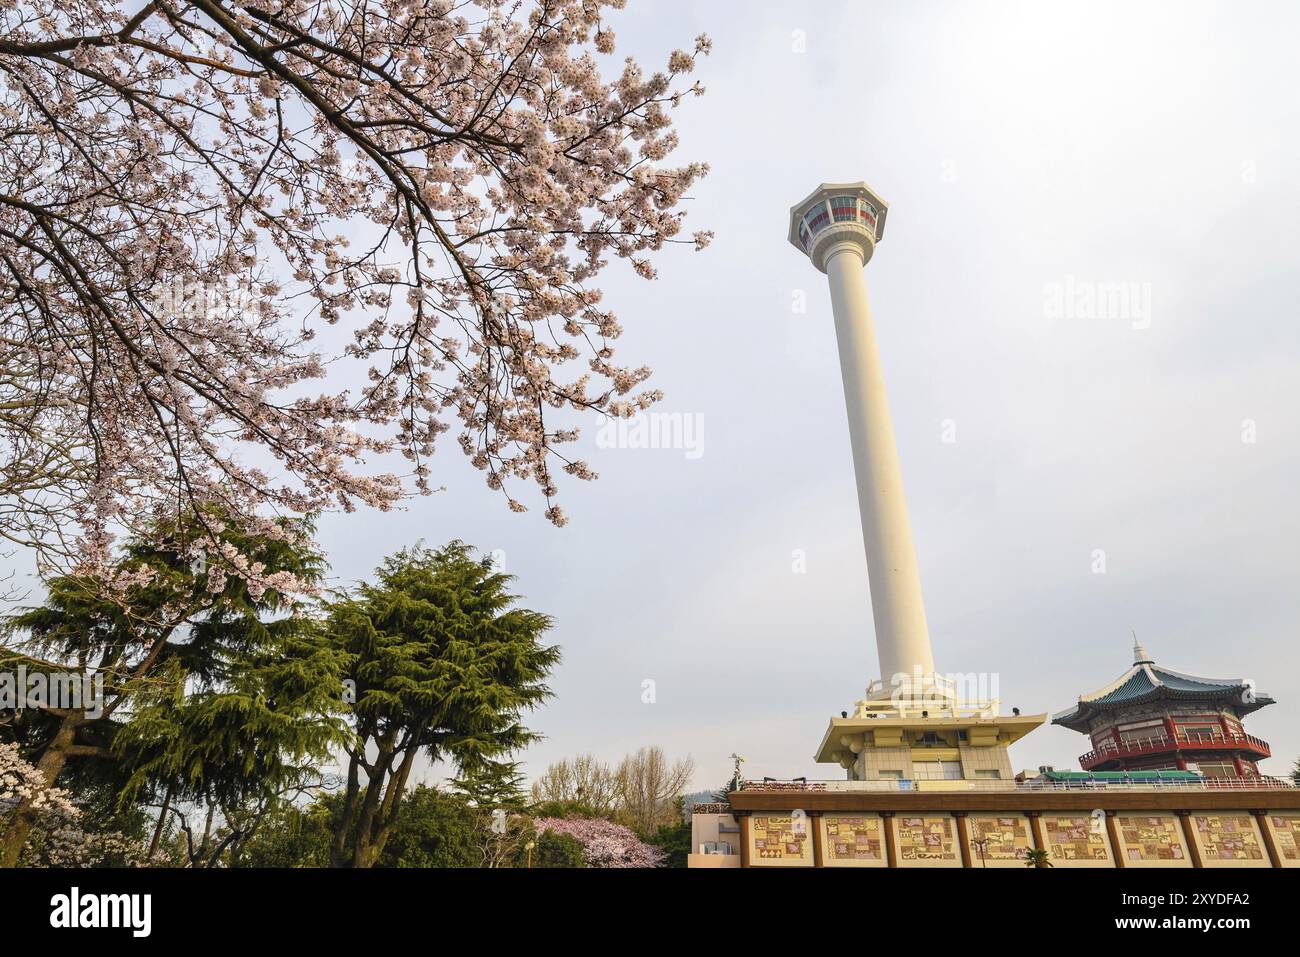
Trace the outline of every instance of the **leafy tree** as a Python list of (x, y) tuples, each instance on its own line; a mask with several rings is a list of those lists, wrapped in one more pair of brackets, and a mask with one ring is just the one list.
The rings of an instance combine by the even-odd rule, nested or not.
[(531, 792), (534, 809), (547, 808), (548, 816), (571, 817), (574, 810), (581, 816), (599, 816), (627, 824), (643, 836), (655, 833), (660, 826), (681, 820), (680, 798), (694, 771), (694, 761), (688, 758), (670, 763), (661, 747), (651, 745), (625, 756), (615, 769), (589, 753), (552, 763), (534, 783)]
[(550, 868), (580, 868), (587, 867), (582, 844), (574, 837), (568, 834), (557, 834), (554, 830), (546, 829), (534, 837), (531, 848), (525, 846), (515, 862), (516, 867)]
[[(53, 786), (74, 759), (108, 760), (126, 777), (125, 797), (210, 796), (221, 802), (250, 786), (280, 787), (295, 768), (324, 755), (330, 745), (341, 742), (346, 729), (327, 714), (341, 706), (340, 652), (315, 643), (309, 621), (294, 614), (279, 585), (296, 587), (318, 581), (325, 565), (305, 536), (306, 523), (279, 522), (269, 534), (250, 535), (210, 514), (168, 523), (156, 535), (129, 543), (105, 581), (65, 575), (48, 581), (45, 605), (21, 611), (5, 619), (3, 635), (13, 640), (0, 656), (46, 672), (103, 677), (103, 699), (96, 708), (67, 708), (44, 702), (42, 723), (28, 743), (38, 771)], [(201, 565), (185, 557), (200, 526), (216, 532), (231, 555), (249, 556), (258, 565), (257, 584), (232, 573), (221, 561)], [(31, 802), (23, 802), (9, 815), (0, 852), (0, 865), (13, 866), (31, 823)]]
[(558, 649), (538, 642), (552, 624), (548, 615), (515, 606), (516, 597), (507, 591), (513, 577), (496, 572), (489, 559), (475, 559), (469, 546), (456, 541), (435, 551), (420, 546), (394, 554), (377, 571), (375, 584), (364, 584), (328, 603), (322, 640), (348, 655), (347, 678), (356, 698), (350, 711), (356, 738), (347, 748), (348, 763), (342, 817), (334, 837), (331, 859), (335, 866), (370, 867), (379, 859), (397, 821), (405, 788), (418, 755), (454, 763), (463, 779), (485, 780), (486, 768), (538, 737), (520, 723), (520, 716), (551, 696), (544, 679), (560, 657)]
[(479, 843), (478, 812), (460, 795), (447, 793), (426, 785), (420, 785), (404, 796), (395, 826), (375, 866), (387, 868), (420, 867), (477, 867), (481, 862)]

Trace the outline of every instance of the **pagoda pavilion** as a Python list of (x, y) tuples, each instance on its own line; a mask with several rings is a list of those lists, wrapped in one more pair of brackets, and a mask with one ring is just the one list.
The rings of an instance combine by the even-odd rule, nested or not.
[(1268, 743), (1244, 732), (1242, 717), (1266, 705), (1274, 704), (1274, 699), (1256, 690), (1251, 680), (1196, 677), (1157, 666), (1140, 643), (1135, 643), (1133, 665), (1112, 683), (1094, 693), (1081, 696), (1075, 706), (1054, 716), (1051, 722), (1090, 736), (1093, 748), (1078, 759), (1084, 771), (1180, 770), (1197, 772), (1209, 779), (1260, 778), (1257, 762), (1272, 755)]

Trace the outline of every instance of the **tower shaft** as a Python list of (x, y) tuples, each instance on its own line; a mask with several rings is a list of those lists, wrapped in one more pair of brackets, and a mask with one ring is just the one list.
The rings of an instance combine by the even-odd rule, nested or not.
[(882, 366), (866, 290), (863, 245), (847, 240), (830, 245), (823, 257), (829, 282), (851, 441), (860, 516), (867, 563), (881, 680), (894, 683), (898, 675), (928, 679), (935, 670), (893, 427), (887, 399)]

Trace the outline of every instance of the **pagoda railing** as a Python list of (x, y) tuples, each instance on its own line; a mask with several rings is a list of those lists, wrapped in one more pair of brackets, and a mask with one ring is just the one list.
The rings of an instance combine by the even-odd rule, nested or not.
[(1246, 750), (1264, 757), (1271, 757), (1271, 749), (1265, 741), (1248, 734), (1180, 732), (1173, 735), (1163, 733), (1126, 741), (1119, 744), (1109, 744), (1081, 755), (1079, 759), (1080, 766), (1088, 771), (1100, 764), (1110, 760), (1169, 752), (1181, 749), (1202, 750)]

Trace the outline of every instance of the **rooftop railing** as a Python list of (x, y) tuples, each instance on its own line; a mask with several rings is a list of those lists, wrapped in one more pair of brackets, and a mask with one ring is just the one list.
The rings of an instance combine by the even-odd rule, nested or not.
[(989, 719), (998, 717), (1000, 702), (997, 698), (981, 697), (977, 674), (971, 682), (936, 673), (915, 678), (898, 685), (880, 679), (874, 680), (867, 686), (865, 699), (855, 702), (853, 718), (885, 717), (890, 718), (964, 718), (971, 717)]
[(1257, 778), (1206, 778), (1199, 780), (1172, 780), (1130, 781), (1075, 779), (1069, 780), (1032, 779), (1021, 781), (998, 779), (962, 779), (958, 780), (926, 779), (895, 779), (854, 781), (840, 780), (808, 781), (802, 780), (780, 781), (744, 781), (741, 790), (857, 792), (1029, 792), (1093, 790), (1128, 791), (1177, 790), (1183, 791), (1284, 789), (1296, 787), (1293, 783), (1284, 779), (1262, 776)]

